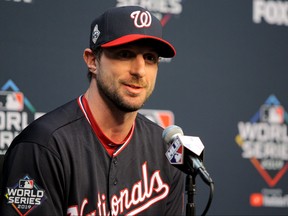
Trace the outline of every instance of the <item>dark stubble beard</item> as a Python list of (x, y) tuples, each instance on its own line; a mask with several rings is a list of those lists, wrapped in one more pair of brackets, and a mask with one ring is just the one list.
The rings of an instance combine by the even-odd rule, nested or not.
[(124, 112), (134, 112), (138, 110), (143, 107), (144, 104), (147, 99), (141, 105), (137, 106), (136, 105), (134, 106), (127, 103), (125, 103), (125, 102), (117, 92), (113, 92), (109, 86), (101, 79), (101, 77), (100, 73), (96, 75), (96, 81), (100, 95), (105, 99), (103, 100), (107, 100), (113, 104), (120, 110)]

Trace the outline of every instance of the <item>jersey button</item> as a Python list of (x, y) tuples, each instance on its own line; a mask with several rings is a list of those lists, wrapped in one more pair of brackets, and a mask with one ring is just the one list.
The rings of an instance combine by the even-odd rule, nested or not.
[(113, 182), (114, 185), (117, 185), (118, 181), (116, 177)]
[(118, 162), (117, 158), (115, 158), (117, 157), (113, 158), (113, 164), (116, 166)]

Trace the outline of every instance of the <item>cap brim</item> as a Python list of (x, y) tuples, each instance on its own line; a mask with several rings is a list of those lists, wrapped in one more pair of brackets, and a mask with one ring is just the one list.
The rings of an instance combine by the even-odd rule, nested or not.
[(127, 35), (114, 40), (107, 43), (101, 45), (101, 47), (105, 48), (117, 46), (132, 42), (145, 39), (150, 40), (154, 48), (155, 47), (156, 48), (159, 54), (159, 56), (163, 57), (170, 58), (176, 55), (176, 51), (174, 47), (168, 42), (167, 41), (157, 37), (145, 35), (137, 34), (133, 34), (131, 35)]

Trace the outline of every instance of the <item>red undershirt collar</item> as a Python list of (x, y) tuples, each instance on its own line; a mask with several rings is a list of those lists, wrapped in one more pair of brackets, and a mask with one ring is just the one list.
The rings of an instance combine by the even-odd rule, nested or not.
[(134, 129), (134, 123), (126, 138), (120, 143), (116, 143), (110, 140), (103, 132), (98, 125), (96, 121), (93, 116), (87, 100), (84, 95), (79, 97), (78, 102), (87, 119), (92, 127), (93, 130), (96, 135), (111, 157), (115, 151), (124, 144), (127, 145), (130, 140), (132, 136)]

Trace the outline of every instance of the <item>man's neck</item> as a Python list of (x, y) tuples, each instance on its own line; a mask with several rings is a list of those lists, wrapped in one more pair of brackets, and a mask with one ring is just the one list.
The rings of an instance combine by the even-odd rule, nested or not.
[(118, 109), (114, 106), (109, 106), (100, 96), (97, 92), (97, 89), (91, 89), (90, 87), (84, 95), (87, 101), (91, 111), (93, 117), (104, 134), (111, 140), (116, 143), (122, 142), (126, 137), (130, 131), (135, 121), (137, 111), (128, 113), (122, 111)]

